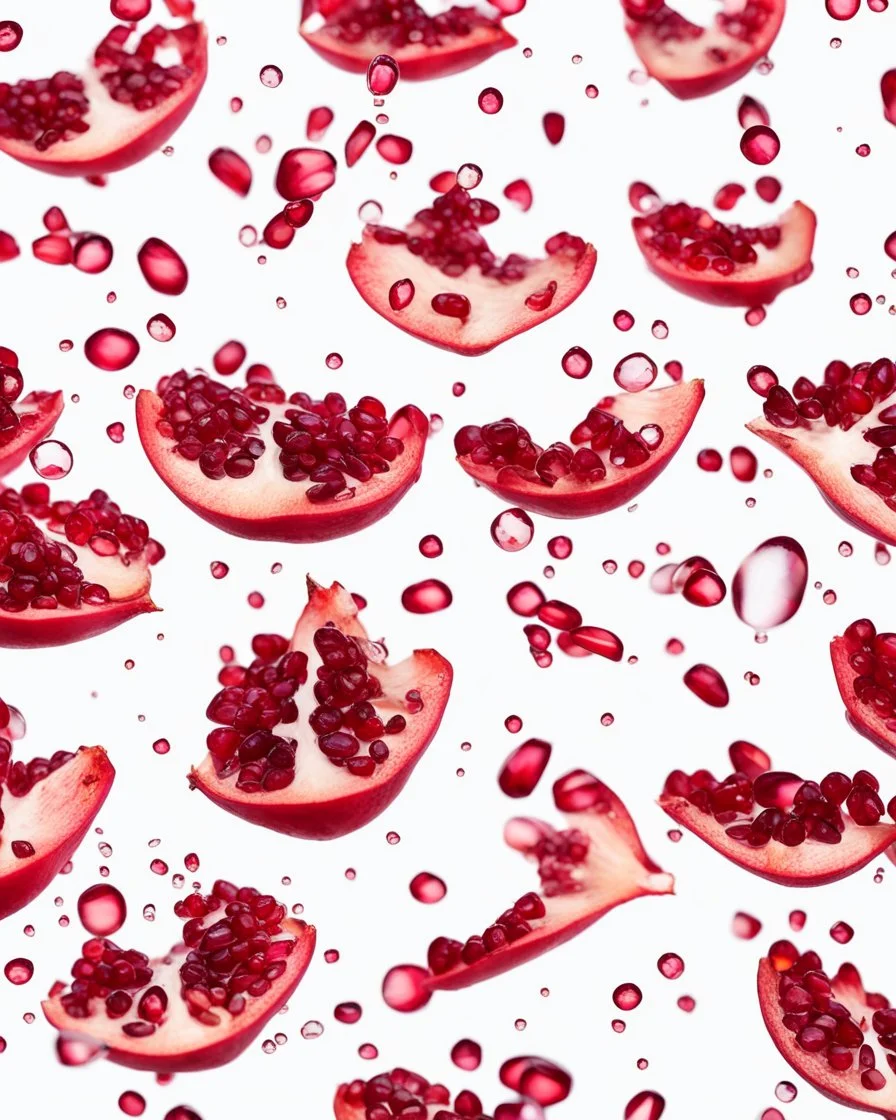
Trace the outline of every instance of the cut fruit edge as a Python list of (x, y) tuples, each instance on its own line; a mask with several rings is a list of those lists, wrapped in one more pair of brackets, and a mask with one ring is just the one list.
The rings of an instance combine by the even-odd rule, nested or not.
[(853, 682), (858, 674), (849, 662), (850, 654), (847, 642), (842, 636), (838, 636), (830, 643), (830, 653), (837, 686), (846, 709), (847, 721), (853, 729), (890, 755), (896, 757), (896, 730), (890, 730), (886, 725), (887, 721), (876, 714), (870, 706), (861, 702), (854, 692)]
[(12, 439), (0, 446), (0, 480), (24, 462), (33, 448), (52, 433), (64, 407), (64, 397), (61, 391), (47, 392), (35, 391), (13, 403), (20, 421)]

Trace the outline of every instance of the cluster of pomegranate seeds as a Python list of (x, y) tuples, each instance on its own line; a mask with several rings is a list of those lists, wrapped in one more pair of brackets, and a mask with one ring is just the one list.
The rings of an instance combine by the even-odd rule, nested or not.
[[(248, 997), (263, 995), (286, 969), (286, 960), (296, 943), (290, 938), (276, 939), (287, 910), (271, 896), (219, 880), (207, 897), (197, 892), (174, 904), (175, 914), (184, 920), (183, 940), (189, 951), (180, 969), (181, 995), (192, 1015), (210, 1027), (221, 1021), (214, 1009), (222, 1007), (235, 1016), (244, 1010)], [(84, 1020), (99, 1012), (94, 1000), (103, 1000), (105, 1014), (111, 1019), (129, 1019), (121, 1025), (124, 1034), (135, 1039), (150, 1036), (165, 1020), (169, 995), (160, 985), (151, 985), (154, 973), (147, 955), (134, 950), (123, 950), (109, 939), (93, 938), (84, 943), (81, 956), (72, 967), (73, 984), (60, 998), (67, 1015)], [(205, 919), (221, 911), (221, 917), (209, 924)]]
[(634, 227), (640, 238), (645, 241), (663, 257), (681, 263), (689, 270), (703, 272), (710, 269), (721, 275), (731, 275), (740, 265), (752, 265), (758, 260), (757, 245), (773, 251), (781, 241), (781, 228), (777, 225), (758, 227), (745, 227), (735, 224), (728, 225), (718, 221), (704, 209), (689, 206), (684, 202), (665, 205), (654, 212), (634, 218)]
[(89, 106), (82, 80), (72, 73), (61, 70), (48, 79), (20, 80), (14, 83), (0, 82), (0, 137), (33, 142), (37, 151), (45, 151), (55, 143), (88, 130), (89, 126), (85, 119)]
[[(15, 362), (13, 353), (0, 346), (0, 447), (9, 442), (16, 436), (20, 421), (19, 417), (12, 406), (22, 393), (24, 384), (22, 375)], [(12, 364), (7, 363), (7, 358), (13, 358)]]
[(101, 79), (113, 101), (128, 104), (139, 111), (149, 110), (179, 91), (192, 74), (192, 68), (182, 63), (164, 68), (154, 61), (155, 52), (169, 44), (170, 34), (164, 27), (157, 25), (141, 37), (133, 53), (128, 52), (125, 47), (133, 29), (124, 25), (118, 25), (110, 30), (95, 52), (94, 63), (101, 75)]
[[(795, 381), (791, 393), (778, 383), (777, 375), (766, 367), (753, 367), (748, 374), (748, 384), (764, 399), (763, 412), (768, 422), (781, 429), (810, 428), (816, 421), (847, 431), (860, 422), (869, 423), (872, 412), (896, 390), (896, 363), (885, 357), (872, 362), (863, 362), (852, 367), (838, 359), (827, 364), (820, 386), (802, 376)], [(852, 465), (849, 470), (854, 481), (878, 494), (889, 508), (896, 510), (896, 406), (891, 403), (877, 414), (875, 423), (863, 431), (863, 438), (877, 450), (873, 462)]]
[[(7, 739), (0, 736), (0, 800), (7, 789), (12, 797), (23, 797), (32, 790), (34, 786), (73, 758), (74, 754), (64, 751), (56, 751), (50, 759), (37, 757), (26, 763), (20, 761), (12, 762), (12, 743)], [(35, 850), (30, 842), (17, 839), (11, 842), (11, 848), (16, 858), (26, 858), (34, 854)], [(0, 730), (4, 730), (10, 724), (11, 714), (8, 706), (0, 698)], [(5, 822), (4, 811), (0, 807), (0, 833)]]
[[(458, 184), (442, 195), (438, 196), (430, 207), (417, 212), (411, 232), (378, 225), (372, 229), (375, 240), (386, 245), (406, 245), (408, 251), (451, 278), (461, 277), (470, 267), (478, 267), (483, 275), (507, 283), (514, 283), (524, 278), (531, 262), (518, 254), (512, 254), (501, 260), (490, 249), (479, 227), (493, 223), (500, 215), (499, 207), (485, 200), (472, 198), (469, 192)], [(549, 239), (544, 248), (549, 256), (561, 254), (579, 258), (587, 247), (581, 238), (565, 233), (560, 233)], [(543, 296), (548, 306), (556, 289), (555, 283), (552, 290), (530, 296), (536, 300)], [(465, 314), (469, 314), (469, 300), (452, 293), (445, 293), (455, 300), (463, 299), (467, 306)], [(465, 318), (446, 307), (442, 312)]]
[(845, 827), (844, 812), (856, 826), (872, 826), (878, 824), (886, 811), (896, 819), (896, 798), (892, 799), (886, 809), (879, 795), (879, 782), (870, 772), (859, 770), (852, 778), (841, 772), (831, 772), (819, 783), (802, 780), (798, 775), (788, 772), (768, 771), (752, 780), (743, 772), (736, 772), (720, 782), (707, 770), (699, 770), (690, 775), (676, 769), (666, 780), (663, 794), (684, 798), (702, 812), (713, 816), (732, 839), (754, 847), (763, 847), (773, 840), (789, 847), (795, 847), (808, 840), (829, 844), (840, 844)]
[(279, 450), (279, 460), (285, 480), (312, 482), (304, 494), (313, 503), (350, 495), (345, 476), (367, 483), (375, 474), (385, 473), (405, 449), (402, 440), (389, 436), (385, 405), (374, 397), (364, 396), (351, 408), (339, 393), (328, 393), (321, 402), (304, 393), (293, 393), (288, 399), (283, 389), (266, 379), (249, 382), (244, 389), (231, 388), (200, 373), (191, 376), (182, 371), (161, 380), (157, 389), (164, 407), (158, 426), (162, 434), (177, 441), (176, 451), (189, 461), (196, 461), (205, 476), (215, 480), (249, 477), (267, 446), (258, 429), (270, 419), (268, 404), (291, 406), (272, 424), (271, 435)]
[(849, 662), (857, 674), (853, 680), (853, 687), (856, 695), (862, 703), (868, 705), (880, 719), (886, 721), (887, 730), (896, 731), (896, 633), (888, 632), (877, 633), (874, 624), (868, 619), (859, 619), (850, 624), (844, 632), (844, 638), (850, 651)]
[(358, 43), (369, 36), (382, 46), (396, 49), (406, 46), (438, 47), (447, 39), (464, 37), (478, 27), (490, 25), (491, 21), (473, 7), (454, 6), (443, 12), (430, 17), (414, 0), (371, 0), (360, 5), (347, 5), (348, 11), (341, 17), (337, 11), (327, 26), (330, 31), (346, 43)]
[(299, 687), (307, 678), (307, 656), (301, 651), (288, 651), (288, 639), (277, 634), (258, 634), (252, 640), (254, 659), (248, 668), (229, 663), (219, 672), (219, 682), (225, 686), (212, 700), (207, 709), (208, 718), (219, 724), (207, 737), (207, 746), (219, 776), (226, 777), (237, 773), (237, 787), (247, 793), (282, 789), (291, 784), (295, 777), (296, 740), (274, 734), (273, 729), (279, 725), (294, 723), (298, 718), (298, 708), (293, 698)]
[(469, 1090), (463, 1090), (456, 1096), (452, 1111), (450, 1092), (442, 1084), (432, 1084), (422, 1077), (405, 1069), (397, 1068), (388, 1073), (380, 1074), (366, 1081), (358, 1079), (347, 1086), (344, 1094), (346, 1103), (355, 1108), (364, 1108), (364, 1120), (392, 1120), (393, 1116), (411, 1120), (424, 1120), (430, 1114), (427, 1106), (444, 1106), (434, 1115), (440, 1120), (485, 1120), (480, 1099)]
[(611, 403), (613, 398), (607, 398), (590, 410), (586, 418), (573, 429), (570, 440), (577, 449), (559, 441), (543, 449), (533, 442), (527, 430), (509, 417), (481, 426), (469, 425), (459, 430), (455, 436), (455, 450), (458, 455), (468, 455), (473, 463), (498, 468), (511, 466), (548, 486), (569, 475), (583, 482), (598, 482), (606, 476), (606, 465), (599, 452), (603, 452), (612, 466), (620, 469), (640, 467), (662, 443), (664, 436), (662, 428), (656, 424), (645, 425), (636, 433), (629, 432), (622, 420), (599, 407)]
[[(309, 723), (317, 735), (320, 750), (335, 766), (345, 766), (351, 774), (369, 778), (389, 756), (389, 749), (381, 736), (402, 733), (406, 727), (406, 718), (398, 713), (384, 723), (371, 702), (382, 695), (381, 683), (367, 670), (368, 660), (357, 639), (330, 625), (316, 630), (313, 641), (321, 661), (313, 691), (318, 704), (309, 717)], [(423, 707), (418, 693), (408, 693), (409, 710), (418, 711)], [(361, 743), (367, 743), (367, 754), (361, 753)]]
[[(885, 1086), (887, 1080), (877, 1068), (874, 1049), (866, 1043), (863, 1027), (853, 1019), (848, 1009), (835, 997), (830, 980), (823, 970), (821, 958), (813, 950), (800, 955), (793, 943), (782, 941), (771, 945), (769, 958), (778, 974), (778, 999), (783, 1025), (795, 1035), (797, 1045), (805, 1052), (823, 1055), (832, 1069), (842, 1073), (855, 1068), (865, 1089), (877, 1092)], [(889, 1051), (896, 1050), (896, 1009), (889, 1008), (889, 1002), (883, 995), (867, 993), (866, 1000), (873, 1013), (870, 1025), (882, 1046)], [(896, 1073), (896, 1054), (886, 1053), (887, 1065)], [(844, 964), (840, 974), (856, 975), (853, 967)]]
[[(623, 6), (629, 18), (641, 22), (649, 22), (656, 38), (663, 42), (696, 39), (702, 36), (704, 28), (691, 22), (660, 0), (623, 0)], [(724, 10), (716, 15), (715, 21), (720, 30), (733, 37), (749, 43), (753, 41), (765, 25), (773, 10), (772, 0), (747, 0), (742, 6), (736, 5), (732, 11)], [(726, 60), (725, 52), (716, 47), (712, 53), (720, 64)]]
[[(118, 556), (126, 565), (143, 556), (149, 564), (157, 563), (165, 554), (163, 546), (150, 537), (147, 523), (122, 512), (103, 490), (94, 490), (88, 498), (78, 502), (62, 501), (51, 502), (49, 488), (44, 482), (25, 485), (20, 493), (8, 487), (0, 491), (0, 611), (49, 610), (101, 605), (109, 601), (109, 591), (105, 586), (84, 581), (82, 570), (76, 565), (77, 553), (70, 545), (87, 546), (99, 557)], [(46, 535), (38, 522), (46, 522), (46, 529), (66, 539), (58, 541)]]

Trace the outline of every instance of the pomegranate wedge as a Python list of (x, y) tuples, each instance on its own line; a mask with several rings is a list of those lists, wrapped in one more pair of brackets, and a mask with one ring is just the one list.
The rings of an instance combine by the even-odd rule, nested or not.
[(717, 222), (707, 211), (682, 203), (662, 205), (652, 212), (634, 218), (632, 224), (638, 245), (649, 268), (661, 279), (682, 293), (713, 304), (754, 308), (770, 303), (784, 290), (806, 280), (811, 274), (816, 221), (814, 212), (798, 201), (772, 225), (755, 228)]
[(200, 373), (190, 376), (183, 371), (160, 380), (157, 393), (141, 389), (137, 401), (137, 424), (143, 447), (157, 473), (173, 492), (201, 517), (227, 532), (250, 539), (301, 542), (329, 540), (363, 529), (388, 513), (419, 478), (429, 425), (424, 413), (411, 404), (389, 418), (379, 399), (365, 395), (351, 408), (339, 393), (330, 393), (320, 402), (303, 393), (287, 394), (271, 381), (251, 382), (243, 388), (231, 388)]
[(679, 99), (689, 99), (703, 96), (725, 88), (745, 75), (770, 49), (780, 29), (785, 10), (785, 0), (744, 0), (734, 4), (726, 2), (709, 27), (694, 24), (660, 0), (621, 0), (626, 17), (626, 30), (641, 61), (648, 73)]
[(794, 383), (792, 393), (779, 384), (776, 375), (766, 367), (753, 367), (748, 375), (749, 384), (764, 399), (763, 414), (746, 425), (750, 431), (782, 451), (810, 476), (830, 506), (851, 525), (885, 542), (896, 545), (896, 364), (885, 356), (873, 362), (862, 362), (852, 367), (839, 359), (828, 363), (820, 385), (801, 375)]
[(506, 502), (530, 511), (565, 519), (599, 514), (629, 503), (664, 470), (689, 431), (705, 396), (703, 381), (695, 380), (641, 393), (624, 393), (602, 399), (572, 431), (569, 444), (555, 443), (544, 449), (532, 441), (527, 430), (508, 418), (480, 426), (465, 426), (454, 437), (458, 463), (474, 480)]
[(845, 1105), (893, 1119), (896, 1115), (896, 1058), (892, 1052), (896, 1046), (896, 1011), (884, 995), (866, 992), (856, 966), (845, 962), (832, 977), (824, 971), (821, 957), (812, 950), (801, 954), (791, 942), (781, 941), (772, 944), (768, 956), (760, 961), (757, 980), (759, 1004), (767, 1029), (780, 1053), (798, 1074), (829, 1098)]
[[(578, 297), (591, 279), (597, 259), (594, 247), (569, 233), (559, 233), (546, 241), (544, 258), (532, 260), (513, 253), (501, 261), (490, 251), (480, 228), (497, 220), (500, 210), (492, 203), (473, 197), (462, 186), (456, 185), (418, 213), (404, 231), (382, 226), (366, 226), (360, 243), (353, 244), (346, 262), (352, 281), (368, 305), (393, 324), (420, 339), (461, 354), (478, 355), (558, 314)], [(479, 170), (462, 181), (478, 183)]]
[[(33, 168), (64, 176), (96, 176), (127, 168), (163, 146), (190, 112), (204, 83), (207, 70), (206, 28), (200, 23), (190, 23), (174, 30), (156, 26), (142, 35), (132, 51), (127, 50), (133, 27), (119, 24), (104, 37), (82, 75), (61, 71), (46, 79), (26, 79), (0, 86), (0, 150)], [(155, 60), (156, 54), (174, 51), (180, 62), (164, 66)], [(35, 97), (39, 100), (40, 110), (34, 108)]]
[(853, 728), (887, 753), (896, 756), (896, 633), (878, 632), (870, 619), (858, 619), (848, 626), (843, 635), (832, 640), (830, 648), (832, 662), (839, 691), (846, 708), (848, 721)]
[(663, 871), (647, 856), (627, 808), (605, 784), (584, 770), (574, 770), (559, 779), (553, 786), (555, 804), (567, 821), (561, 831), (535, 818), (512, 818), (505, 827), (505, 842), (538, 865), (540, 891), (526, 893), (482, 932), (462, 942), (445, 937), (437, 937), (428, 948), (429, 973), (422, 981), (423, 995), (404, 1011), (421, 1007), (433, 990), (464, 988), (523, 964), (576, 936), (616, 906), (642, 896), (673, 894), (674, 876)]
[(51, 434), (64, 406), (62, 391), (51, 392), (37, 391), (21, 397), (24, 384), (15, 352), (0, 345), (0, 479), (21, 464), (36, 445)]
[(896, 798), (886, 808), (879, 795), (879, 781), (867, 771), (858, 771), (852, 778), (841, 772), (828, 773), (819, 783), (804, 780), (794, 773), (770, 770), (751, 778), (739, 771), (718, 782), (707, 769), (689, 775), (679, 770), (670, 773), (658, 803), (679, 825), (688, 829), (733, 863), (764, 878), (788, 886), (816, 886), (838, 880), (862, 868), (896, 842), (896, 824), (884, 819), (886, 812), (892, 819)]
[[(50, 759), (34, 758), (28, 764), (11, 761), (12, 747), (8, 739), (0, 737), (0, 920), (25, 906), (43, 891), (72, 856), (104, 802), (113, 782), (114, 770), (102, 746), (82, 747), (74, 754), (58, 750)], [(8, 706), (0, 699), (0, 736), (6, 733), (10, 716)]]
[(164, 957), (154, 960), (135, 950), (124, 950), (106, 938), (88, 939), (72, 968), (73, 982), (68, 986), (58, 982), (42, 1006), (47, 1020), (61, 1032), (74, 1033), (102, 1046), (109, 1060), (131, 1068), (167, 1074), (216, 1068), (239, 1056), (294, 993), (312, 958), (316, 935), (314, 926), (286, 917), (286, 908), (270, 895), (217, 880), (208, 896), (196, 892), (174, 904), (174, 913), (183, 921), (182, 940)]
[(141, 613), (157, 610), (149, 596), (151, 566), (164, 556), (164, 548), (149, 536), (146, 522), (123, 513), (103, 490), (94, 490), (84, 501), (52, 501), (46, 483), (30, 483), (19, 491), (0, 487), (0, 647), (37, 647), (67, 644), (101, 633)]
[(445, 1085), (431, 1083), (421, 1076), (405, 1069), (397, 1068), (366, 1080), (360, 1079), (339, 1086), (334, 1101), (334, 1113), (336, 1120), (386, 1120), (406, 1114), (414, 1120), (466, 1120), (491, 1120), (484, 1114), (479, 1097), (469, 1090), (461, 1090), (454, 1098), (453, 1111), (451, 1094)]
[(208, 736), (209, 755), (190, 775), (191, 783), (219, 806), (249, 821), (289, 835), (312, 839), (330, 839), (354, 831), (378, 816), (398, 795), (438, 729), (449, 695), (453, 674), (451, 665), (434, 650), (418, 650), (400, 664), (387, 666), (385, 646), (368, 638), (353, 597), (337, 582), (327, 589), (308, 579), (309, 601), (297, 623), (291, 642), (277, 634), (258, 634), (252, 641), (255, 658), (247, 669), (229, 662), (218, 675), (223, 688), (210, 702), (207, 716), (219, 725)]
[(333, 65), (355, 73), (365, 72), (372, 58), (384, 53), (397, 61), (402, 80), (420, 80), (441, 77), (468, 69), (498, 52), (516, 46), (516, 40), (502, 26), (495, 10), (486, 4), (455, 6), (432, 17), (413, 0), (397, 5), (387, 0), (303, 0), (300, 34), (313, 50)]

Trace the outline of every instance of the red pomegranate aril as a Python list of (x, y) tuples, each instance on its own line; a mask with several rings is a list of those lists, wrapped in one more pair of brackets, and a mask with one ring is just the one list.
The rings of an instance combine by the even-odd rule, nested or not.
[(221, 147), (214, 150), (210, 155), (208, 161), (210, 170), (217, 179), (230, 189), (242, 197), (248, 195), (252, 182), (252, 171), (246, 160), (236, 152), (231, 149)]

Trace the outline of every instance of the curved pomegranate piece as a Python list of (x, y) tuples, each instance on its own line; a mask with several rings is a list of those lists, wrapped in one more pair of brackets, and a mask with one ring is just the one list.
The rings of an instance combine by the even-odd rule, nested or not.
[(862, 362), (852, 367), (839, 359), (828, 363), (819, 386), (805, 377), (798, 378), (791, 393), (776, 382), (764, 396), (763, 414), (746, 425), (749, 430), (786, 454), (809, 475), (831, 507), (850, 524), (884, 542), (896, 545), (896, 363), (885, 357), (872, 362)]
[(334, 1102), (334, 1113), (336, 1120), (388, 1120), (393, 1116), (407, 1115), (417, 1120), (460, 1120), (467, 1117), (473, 1120), (491, 1120), (483, 1111), (480, 1099), (469, 1090), (461, 1090), (454, 1098), (453, 1112), (451, 1092), (444, 1085), (431, 1083), (421, 1076), (403, 1068), (397, 1068), (365, 1080), (359, 1079), (339, 1085)]
[(354, 831), (378, 816), (397, 797), (440, 725), (454, 676), (450, 663), (433, 650), (418, 650), (397, 665), (385, 664), (386, 648), (369, 640), (353, 598), (338, 582), (326, 589), (308, 578), (309, 599), (290, 642), (278, 635), (259, 635), (252, 641), (255, 659), (247, 670), (229, 663), (218, 676), (224, 688), (211, 700), (207, 715), (219, 725), (208, 737), (209, 755), (190, 775), (191, 783), (222, 808), (249, 821), (297, 837), (326, 840)]
[(773, 224), (756, 228), (718, 222), (705, 210), (682, 203), (664, 205), (631, 220), (636, 240), (648, 266), (658, 277), (682, 293), (714, 304), (752, 308), (770, 303), (784, 290), (806, 280), (811, 274), (816, 221), (814, 211), (798, 201)]
[(812, 950), (801, 954), (791, 942), (782, 941), (772, 944), (768, 955), (759, 962), (757, 981), (759, 1003), (765, 1024), (778, 1050), (792, 1068), (827, 1097), (839, 1103), (890, 1118), (896, 1117), (896, 1058), (892, 1053), (896, 1039), (896, 1011), (884, 995), (865, 991), (858, 969), (846, 962), (833, 975), (826, 974), (819, 955)]
[[(829, 773), (819, 783), (804, 780), (794, 773), (768, 770), (751, 777), (739, 770), (720, 781), (705, 769), (689, 775), (677, 769), (668, 776), (658, 804), (675, 820), (735, 864), (762, 877), (787, 886), (817, 886), (838, 880), (864, 867), (896, 841), (896, 824), (884, 819), (888, 810), (879, 796), (877, 779), (866, 771), (858, 771), (852, 778), (840, 772)], [(752, 745), (737, 743), (732, 748)]]
[(24, 907), (43, 891), (73, 855), (105, 800), (111, 787), (115, 772), (102, 746), (82, 747), (74, 754), (64, 751), (56, 751), (50, 759), (34, 758), (29, 763), (13, 762), (11, 742), (2, 736), (9, 719), (8, 707), (0, 700), (0, 713), (5, 714), (0, 732), (0, 920)]
[(329, 393), (319, 402), (302, 392), (289, 395), (269, 381), (251, 383), (236, 389), (200, 373), (191, 376), (182, 371), (159, 381), (157, 393), (141, 389), (136, 403), (138, 431), (145, 451), (158, 475), (184, 503), (209, 522), (230, 533), (251, 539), (302, 542), (327, 540), (363, 529), (388, 513), (419, 478), (429, 425), (425, 415), (413, 405), (405, 406), (388, 419), (386, 409), (376, 397), (364, 396), (351, 408), (339, 393)]
[(423, 993), (441, 989), (461, 989), (499, 974), (535, 958), (574, 937), (618, 905), (642, 896), (673, 894), (674, 876), (662, 871), (646, 853), (626, 807), (604, 783), (584, 770), (574, 770), (560, 778), (553, 786), (555, 804), (566, 820), (562, 830), (534, 818), (513, 818), (505, 826), (505, 842), (537, 864), (541, 890), (523, 895), (482, 932), (463, 942), (440, 936), (428, 946), (429, 975), (422, 978)]
[[(0, 150), (31, 167), (62, 176), (97, 176), (127, 168), (163, 146), (191, 111), (205, 80), (207, 71), (207, 35), (203, 23), (188, 23), (174, 30), (156, 26), (142, 35), (131, 52), (127, 44), (133, 33), (131, 26), (117, 25), (107, 34), (81, 76), (62, 70), (49, 78), (0, 84)], [(180, 57), (176, 65), (163, 65), (155, 60), (156, 54), (173, 51)], [(35, 96), (41, 99), (42, 107), (38, 114), (30, 104)]]
[(597, 257), (594, 247), (568, 232), (556, 234), (545, 243), (546, 257), (532, 260), (513, 253), (502, 260), (490, 251), (480, 228), (495, 221), (501, 212), (494, 204), (471, 196), (462, 186), (455, 185), (418, 213), (404, 231), (382, 226), (365, 226), (361, 241), (352, 245), (346, 262), (349, 273), (362, 298), (379, 314), (408, 333), (440, 347), (466, 355), (478, 355), (560, 313), (582, 293), (593, 275)]
[(702, 379), (638, 393), (623, 393), (603, 398), (571, 432), (570, 444), (554, 443), (545, 449), (532, 441), (527, 430), (509, 418), (480, 426), (465, 426), (454, 436), (458, 463), (475, 481), (509, 504), (553, 517), (574, 518), (599, 514), (629, 503), (665, 469), (689, 431), (705, 396)]
[(355, 73), (366, 72), (372, 58), (385, 53), (398, 63), (401, 78), (412, 81), (440, 77), (466, 70), (498, 52), (515, 46), (517, 41), (503, 27), (500, 21), (474, 5), (455, 6), (432, 17), (413, 0), (398, 6), (388, 0), (303, 0), (300, 35), (321, 56), (334, 65)]
[(84, 501), (52, 500), (46, 483), (31, 483), (18, 491), (0, 487), (0, 647), (39, 647), (66, 644), (104, 632), (138, 614), (157, 610), (149, 595), (151, 580), (149, 568), (164, 556), (164, 548), (150, 536), (146, 521), (123, 513), (103, 490), (94, 490)]
[(896, 757), (896, 634), (889, 632), (878, 633), (870, 619), (859, 619), (850, 624), (842, 635), (832, 640), (830, 648), (832, 662), (838, 687), (847, 711), (847, 719), (854, 729), (888, 753)]
[(0, 347), (0, 479), (24, 462), (32, 448), (51, 434), (65, 405), (62, 392), (33, 391), (22, 398), (23, 380), (15, 353), (5, 347)]
[(290, 998), (311, 961), (316, 937), (315, 927), (287, 917), (287, 908), (270, 895), (217, 880), (208, 896), (195, 892), (174, 904), (174, 914), (184, 922), (180, 942), (164, 957), (153, 960), (137, 950), (123, 950), (109, 939), (91, 938), (72, 968), (73, 981), (68, 987), (58, 982), (42, 1005), (47, 1020), (60, 1031), (76, 1033), (103, 1046), (107, 1059), (130, 1068), (170, 1074), (219, 1067), (239, 1056)]
[(785, 12), (785, 0), (749, 0), (736, 4), (726, 3), (708, 28), (694, 24), (660, 0), (621, 0), (626, 17), (626, 30), (641, 61), (648, 73), (678, 98), (689, 99), (711, 94), (728, 86), (742, 77), (769, 51), (779, 31)]

